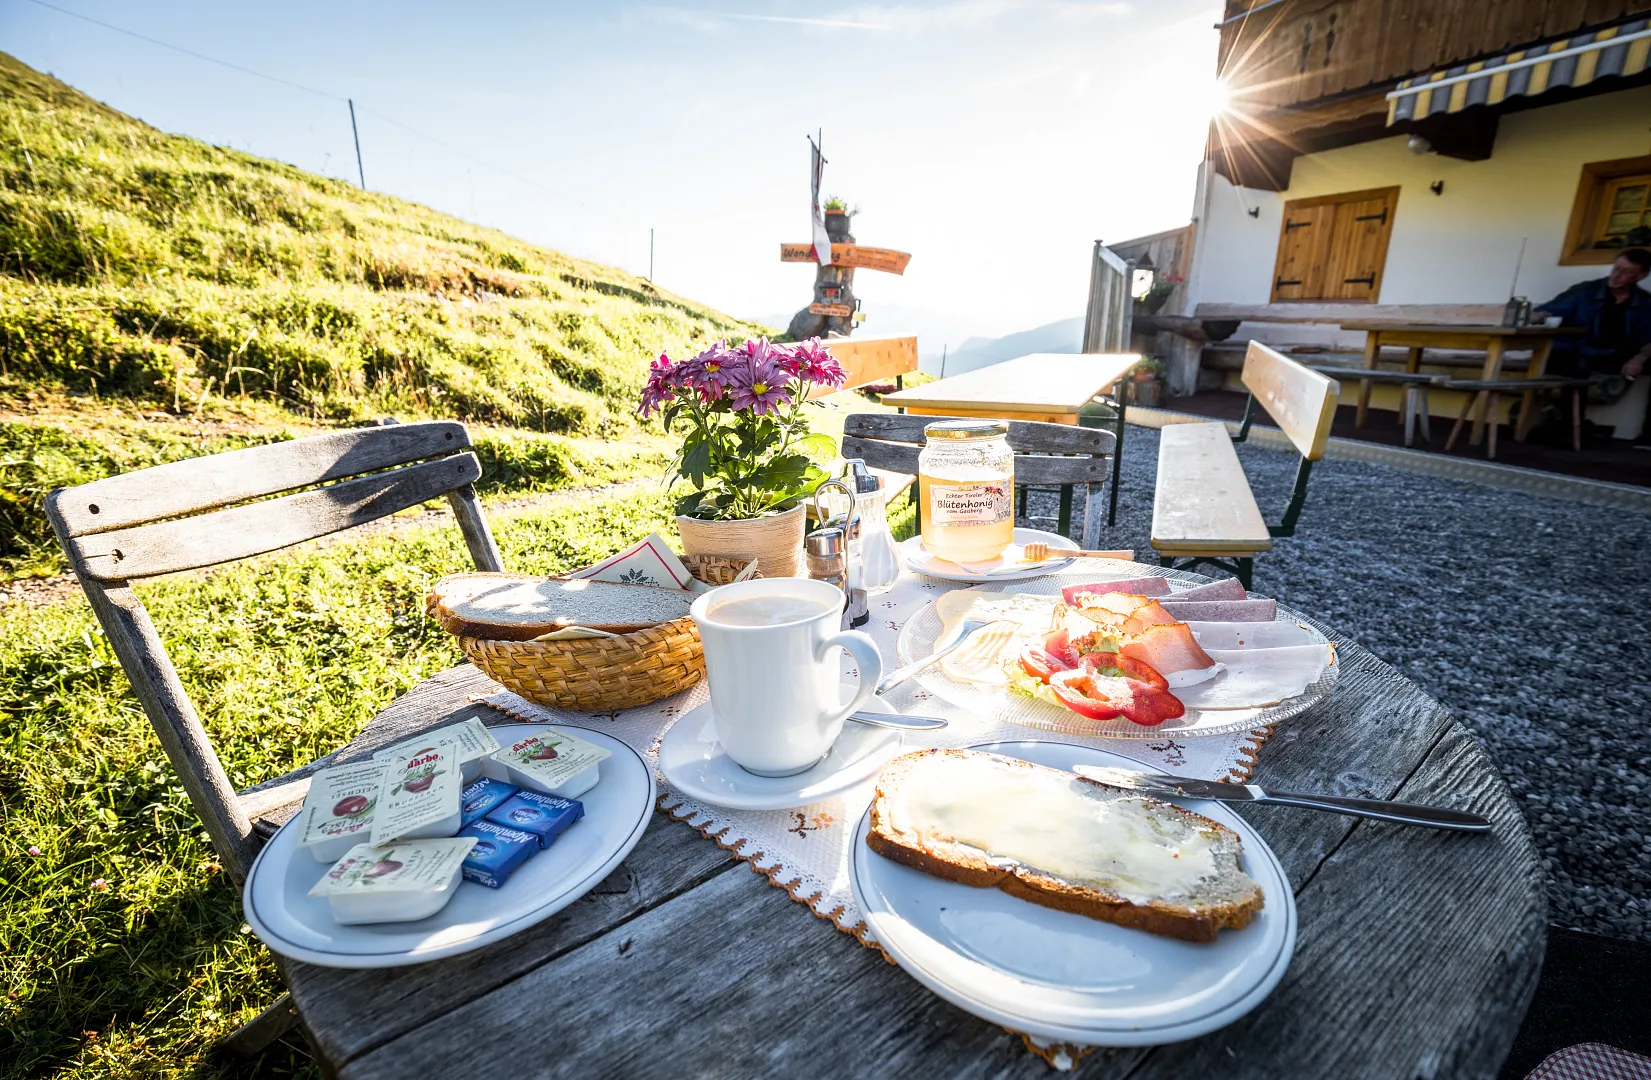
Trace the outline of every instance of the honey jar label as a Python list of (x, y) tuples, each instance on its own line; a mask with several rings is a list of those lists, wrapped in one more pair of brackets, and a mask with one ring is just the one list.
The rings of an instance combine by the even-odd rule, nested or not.
[(1006, 481), (989, 481), (977, 483), (933, 483), (930, 489), (929, 519), (935, 526), (971, 526), (1000, 524), (1012, 520), (1013, 513), (1011, 485)]

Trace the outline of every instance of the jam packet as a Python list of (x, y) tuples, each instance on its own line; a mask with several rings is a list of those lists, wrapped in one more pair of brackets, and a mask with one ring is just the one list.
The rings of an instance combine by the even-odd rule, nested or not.
[(371, 843), (380, 846), (393, 841), (433, 837), (450, 837), (459, 830), (462, 819), (459, 800), (462, 783), (459, 773), (460, 744), (455, 740), (443, 739), (425, 744), (410, 743), (411, 750), (389, 758), (381, 783), (380, 794), (371, 829)]
[(356, 845), (368, 839), (387, 764), (377, 761), (362, 761), (318, 770), (313, 777), (302, 807), (298, 845), (308, 850), (319, 862), (333, 864)]
[(335, 921), (344, 925), (378, 922), (414, 921), (437, 913), (450, 901), (460, 881), (465, 857), (476, 842), (472, 836), (402, 842), (379, 848), (363, 843), (352, 848), (306, 894), (311, 898), (327, 898)]
[(558, 837), (583, 816), (584, 808), (581, 802), (528, 791), (520, 791), (490, 812), (484, 820), (530, 833), (537, 837), (540, 848), (549, 847)]
[(534, 734), (520, 737), (493, 754), (494, 761), (503, 765), (509, 781), (520, 787), (566, 799), (576, 798), (594, 787), (600, 776), (599, 763), (610, 756), (611, 751), (582, 740), (562, 729), (548, 728)]
[(520, 865), (540, 850), (539, 839), (533, 834), (483, 819), (471, 823), (460, 833), (460, 837), (475, 837), (476, 843), (464, 859), (462, 873), (464, 880), (492, 888), (499, 888)]
[(428, 731), (411, 739), (401, 741), (374, 753), (373, 760), (384, 761), (415, 748), (415, 744), (423, 746), (445, 738), (458, 742), (461, 778), (464, 783), (469, 783), (484, 773), (484, 764), (490, 755), (499, 749), (499, 744), (483, 722), (478, 718), (473, 717), (464, 721)]

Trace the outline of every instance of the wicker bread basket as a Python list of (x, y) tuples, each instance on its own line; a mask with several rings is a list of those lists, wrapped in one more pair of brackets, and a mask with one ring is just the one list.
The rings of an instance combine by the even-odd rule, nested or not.
[[(460, 636), (459, 644), (471, 662), (504, 687), (536, 703), (572, 711), (589, 712), (616, 711), (648, 704), (693, 686), (706, 676), (699, 631), (690, 617), (686, 616), (649, 628), (615, 637), (552, 641), (509, 641)], [(729, 583), (751, 559), (688, 555), (682, 560), (696, 579), (715, 585)]]

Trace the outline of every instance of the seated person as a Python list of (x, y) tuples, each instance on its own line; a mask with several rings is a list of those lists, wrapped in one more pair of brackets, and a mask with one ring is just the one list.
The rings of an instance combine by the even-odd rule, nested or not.
[(1623, 251), (1616, 259), (1608, 277), (1578, 283), (1536, 309), (1539, 315), (1560, 315), (1563, 325), (1586, 328), (1586, 336), (1560, 338), (1555, 341), (1548, 366), (1549, 373), (1578, 377), (1597, 375), (1638, 377), (1651, 359), (1651, 293), (1639, 286), (1651, 270), (1651, 252), (1641, 247)]

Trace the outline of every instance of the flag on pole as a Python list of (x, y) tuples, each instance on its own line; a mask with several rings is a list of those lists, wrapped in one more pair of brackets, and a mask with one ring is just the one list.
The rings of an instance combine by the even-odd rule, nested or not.
[(811, 179), (813, 252), (820, 265), (829, 265), (831, 261), (831, 241), (825, 227), (821, 202), (820, 190), (823, 168), (826, 162), (818, 145), (811, 136), (809, 140), (811, 151)]

